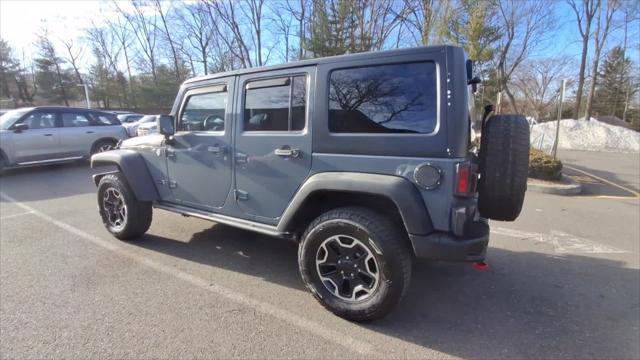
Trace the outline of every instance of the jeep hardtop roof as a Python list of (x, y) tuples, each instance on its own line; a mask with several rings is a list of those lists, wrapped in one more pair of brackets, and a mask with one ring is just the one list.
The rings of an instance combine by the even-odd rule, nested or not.
[(388, 50), (383, 51), (367, 52), (334, 56), (310, 59), (298, 61), (277, 65), (247, 68), (205, 75), (186, 80), (183, 84), (188, 84), (218, 78), (261, 72), (276, 70), (292, 69), (300, 67), (323, 64), (336, 63), (349, 60), (367, 59), (376, 58), (381, 58), (422, 53), (444, 52), (448, 49), (461, 49), (458, 47), (447, 45), (439, 45), (437, 46), (428, 46)]

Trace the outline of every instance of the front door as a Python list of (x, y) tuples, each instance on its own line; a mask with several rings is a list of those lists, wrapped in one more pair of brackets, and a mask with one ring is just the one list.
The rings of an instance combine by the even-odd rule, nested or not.
[(235, 174), (236, 184), (235, 195), (240, 209), (250, 218), (257, 220), (273, 220), (278, 218), (308, 174), (311, 167), (311, 136), (308, 121), (310, 117), (309, 95), (316, 68), (298, 68), (294, 74), (289, 70), (241, 76), (239, 80), (237, 101), (238, 115), (236, 130), (236, 167)]
[(15, 160), (16, 163), (27, 163), (44, 161), (63, 157), (64, 152), (60, 143), (60, 135), (56, 112), (43, 110), (41, 111), (35, 111), (27, 115), (17, 123), (26, 123), (29, 128), (18, 133), (12, 133), (13, 137)]
[(216, 79), (215, 83), (189, 90), (185, 94), (176, 119), (176, 132), (172, 141), (167, 141), (166, 148), (168, 175), (168, 184), (173, 196), (168, 200), (183, 205), (210, 210), (214, 210), (223, 206), (231, 188), (231, 129), (229, 122), (232, 107), (230, 94), (233, 94), (233, 78)]

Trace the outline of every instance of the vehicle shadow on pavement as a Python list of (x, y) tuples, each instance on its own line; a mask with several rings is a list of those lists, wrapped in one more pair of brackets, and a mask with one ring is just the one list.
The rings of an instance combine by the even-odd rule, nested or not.
[(21, 202), (27, 202), (62, 198), (96, 192), (96, 188), (92, 178), (92, 174), (110, 171), (115, 168), (108, 166), (91, 169), (87, 161), (77, 162), (36, 167), (13, 169), (8, 170), (0, 176), (0, 191)]
[[(491, 247), (488, 254), (489, 270), (477, 271), (470, 264), (415, 262), (412, 283), (402, 303), (386, 318), (359, 326), (421, 346), (464, 358), (638, 358), (640, 354), (640, 270), (628, 268), (621, 262), (594, 257), (570, 255), (551, 255), (533, 252), (515, 252)], [(214, 226), (195, 234), (187, 243), (149, 234), (135, 244), (144, 248), (215, 267), (260, 277), (271, 282), (303, 290), (296, 263), (297, 245), (285, 240), (275, 239), (222, 225)]]

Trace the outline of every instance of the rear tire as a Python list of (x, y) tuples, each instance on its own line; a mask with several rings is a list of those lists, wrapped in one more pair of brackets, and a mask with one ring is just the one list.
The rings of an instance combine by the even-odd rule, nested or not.
[(524, 200), (527, 185), (529, 154), (529, 126), (525, 118), (519, 115), (496, 115), (489, 118), (483, 129), (479, 156), (480, 160), (481, 177), (479, 183), (479, 211), (483, 217), (496, 220), (511, 221), (515, 220), (521, 211)]
[(115, 141), (111, 140), (101, 140), (97, 142), (96, 142), (93, 147), (91, 151), (91, 155), (102, 152), (113, 150), (116, 148), (117, 144)]
[(97, 196), (99, 212), (106, 229), (117, 238), (121, 240), (130, 240), (142, 236), (148, 229), (152, 221), (152, 206), (151, 202), (144, 202), (138, 201), (123, 175), (119, 173), (105, 175), (99, 182)]
[(304, 282), (313, 295), (326, 309), (343, 318), (354, 321), (366, 321), (382, 317), (391, 311), (405, 293), (410, 282), (412, 258), (406, 236), (393, 222), (377, 213), (365, 208), (355, 207), (345, 207), (326, 212), (312, 222), (304, 233), (299, 249), (299, 268)]

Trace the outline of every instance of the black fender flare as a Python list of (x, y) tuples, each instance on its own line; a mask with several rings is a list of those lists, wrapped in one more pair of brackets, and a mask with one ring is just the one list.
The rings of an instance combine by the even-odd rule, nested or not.
[(327, 191), (346, 192), (384, 196), (393, 202), (398, 209), (408, 234), (430, 234), (433, 230), (433, 225), (419, 190), (408, 180), (402, 177), (392, 175), (372, 174), (348, 172), (324, 172), (310, 176), (299, 189), (282, 216), (276, 228), (280, 231), (290, 228), (297, 212), (304, 204), (305, 200), (315, 192), (320, 191)]
[[(140, 154), (133, 150), (121, 149), (94, 154), (91, 158), (91, 168), (102, 165), (115, 165), (124, 176), (139, 201), (156, 201), (160, 199), (159, 193), (147, 167), (145, 160)], [(97, 186), (103, 176), (112, 172), (97, 174), (93, 176), (94, 182)]]

